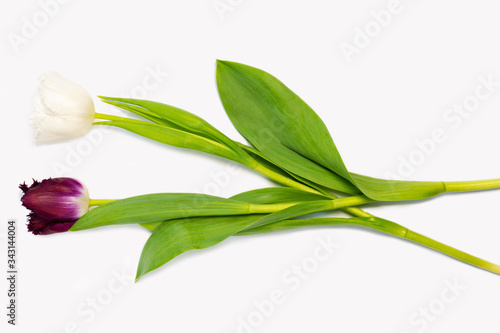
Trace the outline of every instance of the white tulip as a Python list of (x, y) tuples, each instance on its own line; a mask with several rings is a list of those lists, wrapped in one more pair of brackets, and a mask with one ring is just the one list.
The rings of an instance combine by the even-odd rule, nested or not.
[(35, 111), (31, 118), (31, 123), (35, 130), (35, 143), (50, 143), (67, 141), (73, 139), (83, 136), (90, 130), (95, 117), (95, 109), (93, 101), (89, 93), (79, 85), (66, 79), (54, 72), (49, 72), (40, 77), (41, 82), (39, 87), (39, 91), (34, 102)]

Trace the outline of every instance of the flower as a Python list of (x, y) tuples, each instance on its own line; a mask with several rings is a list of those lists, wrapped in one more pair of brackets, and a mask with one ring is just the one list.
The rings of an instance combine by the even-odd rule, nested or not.
[(35, 98), (34, 105), (35, 111), (31, 118), (31, 123), (35, 130), (35, 143), (50, 143), (66, 141), (80, 137), (86, 134), (90, 129), (95, 117), (95, 109), (93, 101), (89, 93), (79, 85), (66, 79), (54, 72), (50, 72), (41, 76), (40, 81), (39, 91)]
[(40, 182), (33, 180), (33, 184), (29, 187), (24, 183), (19, 186), (24, 193), (21, 199), (23, 205), (31, 211), (28, 217), (28, 230), (34, 234), (49, 234), (68, 231), (74, 223), (89, 210), (89, 206), (90, 200), (87, 188), (80, 182), (76, 179), (63, 177), (45, 179)]

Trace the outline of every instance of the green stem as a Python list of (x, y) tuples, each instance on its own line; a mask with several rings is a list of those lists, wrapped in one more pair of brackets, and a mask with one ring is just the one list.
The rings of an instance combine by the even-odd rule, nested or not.
[[(330, 193), (326, 194), (318, 191), (291, 178), (282, 175), (270, 169), (259, 163), (252, 169), (284, 185), (305, 191), (310, 192), (317, 194), (326, 195), (334, 200), (340, 198)], [(370, 214), (357, 207), (347, 207), (345, 208), (341, 208), (341, 210), (353, 216), (358, 217), (370, 217), (374, 216)]]
[(406, 239), (418, 244), (422, 245), (466, 263), (496, 274), (500, 274), (500, 266), (471, 255), (447, 245), (417, 233), (391, 221), (379, 218), (313, 218), (309, 219), (286, 220), (267, 225), (263, 225), (255, 228), (244, 230), (235, 235), (240, 236), (258, 234), (315, 226), (338, 226), (353, 225), (367, 228), (395, 236), (399, 238)]
[[(123, 117), (105, 114), (99, 113), (95, 113), (95, 119), (108, 120), (113, 120), (130, 122), (135, 123), (148, 123), (143, 121), (130, 118)], [(100, 122), (98, 123), (93, 123), (96, 124), (103, 124)]]
[[(341, 209), (346, 207), (357, 206), (375, 201), (363, 195), (358, 196), (353, 196), (330, 200), (331, 204), (326, 210), (334, 210)], [(248, 214), (257, 214), (272, 213), (277, 212), (295, 205), (299, 203), (287, 203), (283, 204), (250, 204)]]
[(369, 198), (364, 195), (360, 195), (356, 196), (352, 196), (343, 198), (340, 198), (332, 200), (332, 206), (333, 204), (332, 210), (339, 209), (349, 208), (365, 204), (369, 203), (374, 202), (374, 200)]
[(427, 247), (464, 262), (497, 274), (500, 274), (500, 266), (471, 255), (447, 245), (410, 230), (394, 222), (379, 218), (369, 218), (371, 219), (366, 219), (367, 223), (363, 221), (359, 225), (393, 235), (400, 238), (407, 239), (413, 242)]
[(345, 212), (353, 216), (358, 217), (373, 217), (375, 216), (357, 207), (348, 207), (341, 209)]
[(256, 214), (273, 213), (290, 207), (297, 204), (298, 203), (289, 203), (285, 204), (249, 204), (248, 214)]
[(469, 181), (447, 182), (443, 182), (444, 186), (445, 186), (446, 192), (457, 192), (476, 191), (483, 190), (496, 189), (500, 188), (500, 179), (495, 179), (484, 180), (474, 181)]
[(275, 180), (275, 181), (287, 186), (302, 190), (307, 192), (311, 192), (317, 194), (322, 194), (310, 187), (294, 180), (294, 179), (284, 176), (270, 169), (259, 163), (257, 163), (252, 169), (266, 176), (271, 179)]
[(410, 230), (407, 231), (405, 238), (410, 240), (414, 242), (425, 246), (445, 254), (456, 259), (497, 274), (500, 274), (500, 266), (471, 255), (459, 250), (439, 242)]

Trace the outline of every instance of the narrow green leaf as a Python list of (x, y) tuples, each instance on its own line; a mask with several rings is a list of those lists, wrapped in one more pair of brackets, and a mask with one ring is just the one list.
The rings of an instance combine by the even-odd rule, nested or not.
[(113, 126), (125, 129), (142, 136), (168, 145), (196, 150), (223, 157), (237, 162), (241, 162), (241, 156), (226, 146), (218, 142), (209, 139), (205, 137), (186, 132), (169, 127), (157, 124), (145, 122), (132, 122), (117, 120), (113, 120), (98, 123), (101, 125)]
[(127, 98), (108, 97), (100, 96), (103, 102), (107, 103), (137, 114), (159, 124), (182, 130), (189, 133), (204, 137), (211, 140), (216, 141), (228, 147), (235, 152), (239, 156), (239, 160), (245, 165), (250, 166), (254, 162), (244, 150), (238, 146), (235, 142), (219, 131), (209, 123), (200, 117), (194, 114), (179, 108), (162, 103), (146, 100)]
[(114, 106), (122, 109), (136, 114), (146, 119), (151, 121), (156, 124), (163, 125), (169, 127), (174, 128), (178, 130), (185, 131), (184, 128), (172, 122), (167, 119), (163, 118), (152, 112), (142, 107), (136, 105), (130, 104), (115, 100), (110, 97), (105, 97), (99, 96), (102, 98), (108, 98), (106, 99), (102, 99), (103, 102)]
[(309, 218), (307, 219), (289, 219), (249, 229), (240, 231), (233, 236), (243, 236), (277, 232), (299, 229), (318, 227), (333, 226), (356, 225), (354, 220), (359, 218)]
[(70, 231), (75, 231), (110, 225), (138, 223), (148, 223), (162, 221), (170, 219), (198, 216), (239, 215), (244, 214), (248, 214), (249, 210), (250, 204), (239, 201), (201, 194), (179, 193), (156, 193), (127, 198), (114, 201), (104, 204), (89, 211), (74, 224)]

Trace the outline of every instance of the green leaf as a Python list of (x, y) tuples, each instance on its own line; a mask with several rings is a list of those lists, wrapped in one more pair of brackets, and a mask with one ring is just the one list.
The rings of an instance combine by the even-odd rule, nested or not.
[(362, 175), (351, 173), (352, 177), (357, 185), (363, 192), (367, 196), (375, 200), (386, 201), (417, 200), (432, 197), (441, 193), (446, 193), (445, 183), (441, 182), (409, 181), (389, 180), (374, 178)]
[(306, 219), (296, 219), (284, 220), (277, 222), (241, 231), (235, 234), (234, 236), (243, 236), (277, 232), (299, 229), (309, 228), (314, 227), (337, 226), (354, 225), (360, 225), (355, 223), (357, 221), (362, 218), (310, 218)]
[(196, 150), (223, 157), (237, 162), (241, 162), (241, 156), (225, 145), (202, 136), (186, 132), (173, 128), (157, 124), (146, 122), (133, 122), (117, 120), (101, 122), (99, 124), (103, 125), (119, 127), (145, 137), (168, 145)]
[[(328, 178), (336, 179), (340, 184), (349, 179), (349, 175), (335, 146), (324, 124), (317, 114), (304, 102), (281, 82), (269, 74), (265, 72), (249, 66), (227, 61), (217, 61), (217, 85), (222, 103), (229, 117), (239, 132), (267, 157), (286, 169), (312, 181), (319, 183), (324, 183), (325, 179), (313, 177), (307, 173), (308, 169)], [(328, 168), (334, 172), (328, 172)]]
[(280, 81), (268, 73), (256, 68), (234, 62), (217, 61), (217, 84), (222, 103), (231, 121), (241, 134), (267, 158), (287, 171), (298, 176), (331, 189), (353, 194), (361, 192), (372, 199), (382, 201), (414, 200), (426, 198), (445, 192), (443, 182), (424, 182), (387, 180), (349, 173), (325, 125), (317, 114), (301, 99)]
[(331, 200), (325, 200), (321, 201), (313, 201), (301, 203), (271, 214), (265, 215), (253, 215), (222, 217), (218, 216), (210, 217), (201, 217), (178, 219), (163, 222), (162, 224), (155, 229), (144, 246), (139, 263), (136, 277), (136, 281), (145, 274), (161, 266), (182, 253), (192, 250), (206, 248), (214, 245), (243, 230), (249, 230), (253, 228), (269, 224), (286, 219), (330, 209), (331, 205)]
[(248, 166), (252, 165), (254, 162), (244, 150), (236, 143), (230, 139), (202, 118), (194, 114), (179, 108), (162, 103), (146, 100), (127, 98), (108, 97), (100, 96), (103, 102), (123, 109), (134, 113), (145, 118), (162, 125), (207, 138), (212, 141), (216, 141), (228, 147), (238, 155), (240, 162)]
[[(226, 146), (235, 152), (238, 157), (239, 162), (253, 169), (257, 165), (262, 165), (276, 173), (288, 178), (297, 180), (305, 185), (324, 193), (325, 191), (315, 184), (303, 178), (282, 169), (264, 156), (259, 151), (252, 147), (247, 146), (230, 139), (199, 117), (181, 109), (165, 104), (145, 100), (125, 98), (107, 97), (100, 96), (103, 102), (137, 114), (159, 125), (172, 128), (180, 131), (189, 133), (204, 137), (210, 141), (216, 141)], [(104, 124), (113, 125), (113, 123), (107, 123), (103, 122), (98, 124)], [(149, 133), (143, 132), (144, 136)]]
[(329, 193), (327, 189), (320, 185), (312, 182), (304, 178), (283, 169), (263, 155), (262, 153), (253, 147), (248, 146), (238, 143), (241, 147), (255, 159), (259, 164), (264, 165), (268, 169), (284, 177), (296, 180), (305, 185), (323, 194), (328, 196)]
[(154, 230), (145, 245), (142, 252), (137, 270), (136, 281), (145, 274), (163, 265), (182, 253), (192, 250), (208, 248), (222, 241), (234, 233), (255, 221), (259, 219), (262, 215), (245, 215), (241, 216), (230, 216), (222, 217), (218, 216), (210, 217), (200, 217), (181, 219), (177, 219), (164, 222)]
[[(311, 181), (342, 192), (358, 195), (359, 191), (346, 178), (349, 174), (335, 163), (344, 165), (323, 123), (310, 107), (278, 80), (266, 73), (251, 67), (231, 62), (217, 61), (217, 85), (222, 103), (229, 117), (234, 125), (243, 136), (265, 156), (284, 169)], [(336, 163), (329, 161), (333, 157)], [(313, 163), (320, 160), (325, 163)], [(329, 139), (332, 144), (325, 144)], [(328, 167), (335, 167), (332, 172)]]
[(122, 224), (159, 222), (170, 219), (198, 216), (239, 215), (249, 213), (250, 204), (239, 201), (201, 194), (179, 193), (156, 193), (152, 194), (143, 195), (117, 200), (107, 203), (92, 209), (79, 219), (70, 230), (75, 231), (110, 225)]

